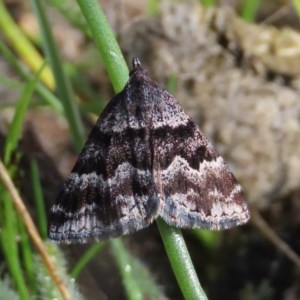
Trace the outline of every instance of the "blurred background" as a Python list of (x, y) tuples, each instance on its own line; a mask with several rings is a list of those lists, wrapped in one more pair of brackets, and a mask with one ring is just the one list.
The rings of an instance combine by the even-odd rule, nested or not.
[[(221, 232), (212, 232), (200, 230), (184, 230), (183, 234), (200, 281), (209, 299), (276, 299), (295, 300), (300, 298), (300, 93), (300, 1), (269, 0), (203, 1), (130, 1), (98, 1), (113, 30), (130, 69), (132, 57), (138, 57), (153, 78), (170, 91), (197, 123), (228, 163), (243, 187), (251, 212), (251, 220), (247, 225)], [(80, 146), (72, 136), (66, 110), (61, 101), (50, 66), (41, 67), (45, 59), (49, 63), (49, 46), (45, 48), (48, 37), (41, 28), (41, 16), (34, 1), (0, 0), (0, 155), (38, 228), (50, 255), (55, 258), (58, 270), (68, 282), (75, 299), (183, 299), (156, 225), (123, 238), (120, 248), (108, 242), (83, 245), (53, 245), (47, 241), (47, 214), (65, 178), (70, 172), (77, 158)], [(59, 60), (71, 90), (72, 100), (82, 122), (82, 135), (85, 139), (105, 105), (115, 94), (102, 59), (76, 1), (61, 1), (49, 0), (44, 3), (45, 17), (54, 36), (59, 54)], [(22, 220), (10, 202), (10, 196), (1, 184), (0, 194), (0, 299), (60, 299), (58, 293), (28, 236)], [(140, 298), (131, 298), (120, 261), (123, 254), (132, 269), (134, 281), (138, 287)]]

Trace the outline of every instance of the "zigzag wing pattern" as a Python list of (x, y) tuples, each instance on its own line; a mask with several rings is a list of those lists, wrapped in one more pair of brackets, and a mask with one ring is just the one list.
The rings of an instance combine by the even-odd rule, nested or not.
[(134, 68), (131, 72), (129, 81), (122, 92), (115, 96), (106, 107), (92, 131), (72, 172), (67, 179), (51, 210), (49, 218), (49, 235), (52, 240), (68, 242), (84, 242), (90, 239), (103, 239), (133, 232), (148, 226), (160, 215), (168, 224), (183, 228), (195, 228), (224, 229), (243, 224), (249, 219), (249, 212), (240, 186), (222, 158), (202, 133), (199, 128), (170, 94), (157, 85), (140, 65), (139, 61), (134, 59)]

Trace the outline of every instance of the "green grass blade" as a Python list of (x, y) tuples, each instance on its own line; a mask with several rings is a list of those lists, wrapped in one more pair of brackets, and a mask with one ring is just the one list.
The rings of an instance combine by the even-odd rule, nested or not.
[(52, 67), (56, 83), (58, 93), (59, 97), (63, 103), (65, 110), (65, 114), (68, 120), (75, 148), (78, 152), (80, 151), (84, 142), (84, 135), (85, 137), (82, 121), (79, 112), (78, 107), (74, 101), (75, 97), (71, 88), (71, 86), (66, 77), (63, 70), (62, 65), (50, 27), (43, 6), (44, 5), (43, 1), (36, 0), (32, 0), (33, 6), (39, 23), (45, 51)]
[(297, 14), (298, 16), (299, 21), (300, 19), (300, 0), (292, 0), (294, 6)]
[(127, 251), (121, 239), (114, 239), (109, 242), (113, 250), (116, 261), (122, 276), (123, 282), (127, 295), (127, 299), (131, 300), (154, 299), (164, 299), (161, 293), (156, 284), (145, 267), (134, 257)]
[[(21, 76), (27, 80), (31, 80), (30, 79), (33, 75), (24, 68), (24, 67), (18, 60), (15, 56), (4, 43), (0, 40), (0, 53), (2, 54), (6, 61), (10, 63)], [(36, 87), (36, 91), (42, 98), (45, 102), (47, 104), (53, 108), (58, 114), (62, 115), (64, 112), (63, 107), (59, 100), (40, 82), (37, 82)]]
[[(43, 59), (39, 53), (23, 33), (10, 15), (3, 1), (4, 0), (0, 0), (0, 31), (3, 36), (9, 41), (13, 48), (28, 65), (34, 70), (39, 70), (44, 63)], [(48, 67), (45, 67), (41, 76), (43, 80), (49, 87), (53, 87), (53, 77), (51, 71)]]
[(11, 201), (10, 196), (0, 183), (1, 205), (0, 213), (1, 219), (1, 235), (0, 233), (1, 244), (6, 264), (11, 275), (13, 281), (20, 296), (21, 300), (29, 300), (30, 298), (24, 278), (19, 255), (18, 248), (18, 244), (16, 240), (19, 234), (18, 229), (17, 221), (18, 217)]
[[(21, 245), (25, 247), (20, 247), (25, 264), (25, 268), (30, 274), (32, 269), (32, 261), (30, 250), (30, 245), (26, 233), (22, 229), (23, 224), (18, 223), (20, 222), (9, 196), (5, 190), (1, 189), (1, 201), (2, 222), (1, 243), (6, 259), (8, 267), (22, 299), (29, 299), (29, 296), (25, 282), (20, 262), (19, 255), (18, 245), (15, 240), (17, 236), (21, 234)], [(40, 74), (43, 68), (40, 68), (39, 72), (29, 82), (26, 86), (17, 104), (14, 116), (8, 130), (4, 148), (4, 160), (7, 165), (10, 161), (12, 154), (16, 149), (19, 138), (20, 138), (23, 125), (24, 118), (30, 101)], [(17, 171), (13, 165), (10, 168), (11, 177)]]
[(189, 233), (198, 239), (200, 243), (206, 247), (206, 248), (211, 250), (216, 249), (220, 246), (221, 239), (222, 235), (222, 232), (216, 231), (205, 230), (197, 229), (193, 229), (189, 231)]
[(13, 90), (19, 90), (24, 89), (24, 83), (22, 83), (14, 79), (6, 77), (7, 76), (0, 75), (0, 83), (2, 86), (6, 86), (8, 89)]
[(205, 7), (207, 7), (212, 6), (216, 4), (216, 0), (200, 0), (201, 4)]
[(89, 29), (83, 16), (82, 15), (78, 5), (73, 5), (76, 4), (72, 1), (51, 0), (48, 0), (48, 3), (58, 10), (73, 26), (77, 28), (82, 32), (88, 37), (90, 38), (91, 37), (91, 33)]
[(36, 160), (32, 160), (31, 159), (30, 164), (31, 182), (33, 190), (35, 204), (37, 215), (40, 234), (43, 239), (47, 239), (47, 220), (46, 211), (44, 203), (44, 199), (40, 180), (38, 164), (37, 164)]
[(159, 9), (159, 2), (161, 1), (157, 0), (147, 0), (146, 3), (146, 9), (147, 15), (154, 16), (158, 15)]
[[(19, 234), (20, 231), (17, 225), (23, 226), (17, 223), (18, 218), (8, 194), (4, 190), (1, 199), (2, 200), (3, 212), (2, 218), (3, 224), (1, 238), (2, 236), (1, 242), (3, 250), (5, 254), (7, 263), (19, 293), (22, 298), (29, 299), (29, 296), (23, 276), (19, 259), (18, 248), (15, 239)], [(7, 165), (10, 160), (12, 154), (15, 150), (20, 137), (24, 118), (30, 101), (42, 68), (41, 68), (34, 78), (27, 84), (23, 93), (17, 104), (15, 114), (8, 130), (4, 148), (4, 160)], [(23, 257), (25, 260), (25, 266), (30, 273), (30, 258), (28, 255), (28, 244), (25, 236), (21, 233), (22, 242), (26, 243), (23, 253)]]
[(171, 93), (175, 93), (177, 89), (177, 78), (175, 74), (171, 74), (173, 75), (169, 76), (167, 83), (166, 89)]
[(114, 255), (122, 277), (127, 296), (127, 299), (132, 300), (141, 300), (143, 299), (143, 295), (141, 290), (137, 282), (132, 273), (132, 268), (128, 254), (125, 249), (121, 239), (111, 239), (110, 243), (114, 252)]
[(36, 75), (26, 86), (23, 94), (17, 104), (14, 117), (9, 127), (7, 136), (4, 149), (4, 163), (7, 164), (11, 157), (12, 153), (16, 148), (19, 139), (21, 135), (21, 132), (25, 115), (26, 112), (37, 82), (41, 71), (43, 70), (43, 66)]
[(242, 9), (241, 14), (242, 18), (247, 22), (254, 22), (259, 7), (261, 3), (261, 1), (259, 0), (244, 0), (242, 5)]
[(27, 286), (31, 293), (35, 290), (36, 286), (35, 287), (34, 274), (35, 270), (34, 269), (34, 254), (30, 241), (29, 237), (22, 219), (18, 218), (17, 217), (18, 223), (18, 231), (20, 234), (21, 240), (20, 238), (20, 243), (19, 250), (21, 255), (22, 265), (24, 269), (24, 275), (23, 275), (26, 279)]
[(91, 246), (84, 254), (76, 264), (70, 273), (71, 277), (76, 278), (77, 278), (80, 273), (84, 267), (88, 264), (88, 262), (92, 260), (97, 253), (101, 250), (106, 243), (100, 242), (101, 243), (96, 243)]

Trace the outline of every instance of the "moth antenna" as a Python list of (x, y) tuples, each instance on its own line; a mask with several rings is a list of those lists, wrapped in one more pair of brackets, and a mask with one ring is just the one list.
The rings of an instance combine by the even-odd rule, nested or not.
[(138, 68), (136, 67), (141, 67), (141, 64), (139, 58), (135, 57), (132, 59), (133, 70), (134, 69)]

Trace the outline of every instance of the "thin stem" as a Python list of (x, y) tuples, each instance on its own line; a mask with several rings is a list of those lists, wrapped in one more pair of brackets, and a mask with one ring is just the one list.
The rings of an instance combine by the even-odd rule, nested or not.
[(81, 8), (82, 12), (85, 17), (95, 42), (97, 46), (100, 51), (103, 61), (112, 83), (115, 91), (118, 92), (122, 90), (124, 86), (128, 79), (128, 68), (122, 54), (118, 44), (115, 38), (111, 28), (104, 14), (99, 5), (99, 0), (76, 0)]
[(180, 230), (176, 228), (170, 226), (166, 224), (163, 220), (159, 218), (157, 222), (164, 245), (169, 258), (170, 262), (178, 283), (185, 298), (185, 299), (190, 300), (198, 299), (199, 300), (207, 300), (205, 293), (202, 288), (199, 281), (184, 240)]

